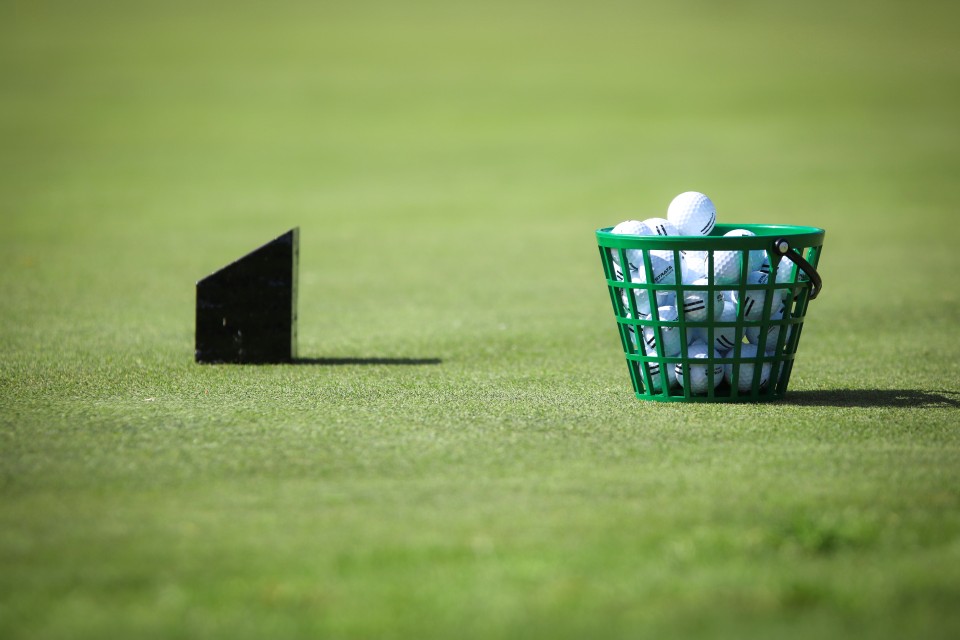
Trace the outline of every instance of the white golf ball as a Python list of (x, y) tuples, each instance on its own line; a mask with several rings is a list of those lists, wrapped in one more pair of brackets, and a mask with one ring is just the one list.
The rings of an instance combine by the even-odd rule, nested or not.
[[(645, 222), (631, 220), (623, 221), (612, 228), (610, 232), (621, 235), (643, 236), (660, 235), (679, 235), (675, 227), (667, 220), (660, 218), (652, 218)], [(651, 250), (647, 252), (652, 272), (652, 281), (657, 284), (675, 284), (678, 278), (674, 275), (676, 268), (675, 252), (670, 250)], [(647, 279), (643, 251), (639, 249), (626, 249), (625, 253), (629, 270), (637, 275), (631, 278), (632, 282), (646, 283)], [(619, 249), (609, 249), (614, 268), (615, 278), (622, 281), (623, 277)]]
[[(751, 285), (767, 285), (769, 275), (756, 271), (748, 274), (743, 300), (739, 301), (739, 290), (733, 290), (734, 300), (739, 302), (745, 321), (758, 321), (762, 316), (767, 291), (763, 289), (750, 288)], [(781, 305), (781, 294), (780, 290), (775, 290), (770, 309), (779, 309)]]
[[(756, 346), (749, 344), (741, 345), (740, 354), (741, 360), (737, 376), (736, 387), (741, 392), (751, 391), (757, 363), (748, 361), (744, 362), (744, 359), (752, 359), (757, 357), (757, 350)], [(764, 362), (761, 367), (759, 385), (761, 389), (765, 388), (769, 383), (771, 366), (771, 362)], [(733, 379), (733, 363), (724, 365), (724, 377), (732, 386), (736, 383)]]
[[(627, 352), (634, 353), (638, 353), (638, 346), (637, 344), (635, 327), (630, 324), (622, 324), (621, 327), (626, 332), (630, 347)], [(624, 313), (624, 317), (628, 318), (632, 318), (632, 315), (627, 307), (625, 305)]]
[[(630, 317), (629, 289), (624, 288), (620, 288), (620, 295), (623, 305), (625, 317)], [(625, 282), (623, 270), (618, 264), (614, 263), (612, 266), (613, 270), (613, 276), (616, 281)]]
[[(645, 289), (624, 289), (619, 290), (624, 309), (629, 312), (630, 307), (628, 291), (632, 290), (637, 306), (638, 312), (642, 315), (649, 315), (650, 309), (648, 294)], [(670, 282), (668, 275), (662, 275), (663, 270), (673, 271), (668, 261), (659, 258), (651, 262), (651, 266), (656, 274), (661, 270), (661, 279)], [(674, 293), (668, 290), (656, 291), (656, 297), (659, 305), (668, 303), (674, 299)], [(630, 269), (628, 273), (630, 282), (645, 283), (645, 274), (637, 270)], [(614, 262), (613, 267), (613, 276), (616, 281), (625, 282), (622, 268)]]
[(646, 291), (637, 289), (621, 289), (620, 294), (624, 312), (624, 317), (630, 318), (633, 317), (630, 304), (630, 292), (632, 292), (636, 305), (637, 311), (640, 316), (646, 316), (649, 312), (649, 303)]
[(610, 232), (615, 234), (624, 235), (634, 235), (643, 236), (650, 235), (650, 232), (643, 222), (635, 220), (627, 220), (619, 223), (612, 228)]
[[(776, 283), (792, 285), (798, 282), (805, 282), (809, 280), (806, 274), (800, 269), (796, 265), (789, 257), (783, 256), (779, 262), (776, 273)], [(778, 289), (778, 291), (781, 301), (787, 304), (791, 303), (795, 298), (793, 289), (788, 288)], [(765, 259), (760, 269), (762, 273), (770, 274), (770, 261)]]
[[(763, 250), (751, 250), (749, 252), (748, 271), (755, 271), (760, 270), (766, 259), (766, 252)], [(735, 237), (756, 236), (753, 232), (743, 229), (737, 229), (726, 233), (723, 237)]]
[[(778, 265), (776, 279), (777, 284), (784, 283), (791, 284), (795, 282), (805, 282), (809, 280), (806, 274), (788, 257), (784, 255), (781, 259)], [(761, 266), (758, 270), (769, 275), (770, 269), (769, 258), (764, 258)]]
[[(781, 331), (781, 325), (777, 324), (771, 324), (767, 327), (766, 340), (764, 347), (766, 351), (771, 351), (775, 350)], [(745, 334), (749, 343), (758, 347), (762, 328), (761, 326), (749, 326), (745, 328)], [(785, 316), (782, 308), (771, 314), (771, 320), (780, 320)], [(788, 330), (784, 345), (789, 340), (790, 334)]]
[[(713, 346), (715, 350), (721, 353), (726, 353), (734, 346), (736, 338), (736, 326), (715, 326), (713, 332)], [(735, 322), (737, 318), (737, 310), (735, 305), (730, 303), (724, 302), (723, 312), (718, 320), (721, 322)], [(694, 339), (707, 343), (709, 336), (707, 327), (696, 327), (691, 330)]]
[[(652, 284), (675, 284), (677, 280), (672, 252), (656, 251), (649, 251), (648, 256), (651, 270), (652, 280)], [(631, 270), (631, 281), (639, 283), (647, 283), (647, 278), (645, 265), (641, 262), (638, 268), (635, 272)]]
[[(714, 283), (718, 285), (724, 286), (737, 285), (740, 281), (742, 270), (742, 254), (738, 251), (713, 251), (713, 269)], [(705, 269), (709, 270), (709, 258), (705, 262)]]
[(622, 282), (624, 281), (623, 271), (619, 264), (614, 260), (613, 269), (613, 275), (615, 280)]
[[(633, 295), (635, 300), (638, 313), (641, 318), (649, 318), (650, 314), (649, 294), (646, 289), (622, 289), (620, 294), (626, 317), (630, 317), (630, 304), (628, 291), (633, 291)], [(671, 305), (675, 305), (675, 296), (674, 292), (666, 290), (656, 291), (655, 298), (657, 302), (656, 306)], [(632, 281), (638, 281), (639, 275), (631, 271), (631, 277)]]
[[(650, 229), (642, 222), (634, 220), (627, 220), (618, 224), (611, 229), (610, 233), (621, 235), (644, 236), (652, 235)], [(626, 252), (627, 261), (630, 269), (636, 269), (642, 265), (642, 252), (635, 249), (627, 249)], [(609, 249), (611, 258), (615, 266), (620, 266), (620, 253), (619, 249)]]
[[(712, 292), (705, 290), (688, 290), (684, 292), (682, 310), (686, 321), (702, 322), (708, 320), (708, 301)], [(719, 320), (724, 308), (723, 292), (715, 289), (712, 294), (713, 298), (713, 315), (712, 320)], [(701, 278), (690, 284), (699, 286), (708, 284), (706, 278)]]
[[(688, 363), (675, 363), (674, 372), (677, 381), (682, 387), (688, 379), (690, 394), (703, 394), (707, 392), (710, 384), (708, 372), (711, 368), (706, 363), (700, 364), (694, 364), (695, 360), (706, 359), (711, 351), (716, 358), (722, 357), (714, 351), (708, 349), (704, 343), (698, 341), (691, 344), (688, 348)], [(714, 388), (722, 382), (724, 375), (724, 366), (716, 362), (712, 367)]]
[[(681, 351), (681, 338), (679, 326), (662, 326), (657, 328), (647, 325), (643, 330), (645, 347), (648, 355), (657, 355), (658, 336), (665, 357), (676, 356)], [(677, 309), (673, 306), (658, 306), (658, 314), (660, 322), (676, 322), (678, 318)]]
[(668, 290), (658, 290), (656, 295), (657, 299), (657, 306), (671, 306), (676, 307), (676, 295), (674, 291)]
[(713, 203), (706, 195), (696, 192), (686, 192), (675, 197), (668, 207), (667, 218), (679, 231), (681, 235), (690, 236), (707, 236), (712, 231), (716, 220), (716, 209)]
[[(655, 257), (668, 263), (676, 269), (676, 262), (675, 257), (677, 252), (670, 250), (652, 250), (648, 252), (652, 258)], [(681, 257), (680, 262), (681, 270), (683, 267), (682, 256)]]
[[(662, 391), (662, 382), (663, 378), (659, 362), (653, 361), (646, 363), (638, 363), (641, 367), (646, 366), (649, 375), (652, 388), (648, 390), (648, 393), (658, 393)], [(640, 377), (641, 383), (643, 380), (642, 373), (641, 372)]]
[(707, 272), (706, 261), (707, 251), (681, 251), (681, 265), (682, 271), (681, 278), (683, 284), (691, 284), (696, 280), (705, 277)]
[(677, 236), (681, 235), (679, 229), (669, 220), (662, 218), (650, 218), (642, 221), (648, 230), (648, 235), (671, 236)]
[(805, 272), (801, 269), (788, 257), (784, 256), (781, 260), (778, 266), (776, 280), (777, 283), (784, 283), (805, 282), (809, 280)]

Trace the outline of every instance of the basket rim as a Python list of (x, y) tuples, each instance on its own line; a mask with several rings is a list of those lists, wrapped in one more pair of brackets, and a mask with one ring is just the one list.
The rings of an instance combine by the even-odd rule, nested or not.
[[(791, 225), (744, 223), (717, 223), (711, 235), (707, 236), (643, 236), (616, 234), (610, 232), (613, 226), (596, 229), (596, 237), (600, 246), (608, 248), (644, 249), (656, 250), (663, 249), (686, 250), (758, 250), (770, 248), (772, 238), (784, 238), (794, 247), (822, 246), (826, 231), (818, 227)], [(753, 232), (755, 236), (741, 236), (727, 237), (723, 234), (738, 229), (743, 229)]]

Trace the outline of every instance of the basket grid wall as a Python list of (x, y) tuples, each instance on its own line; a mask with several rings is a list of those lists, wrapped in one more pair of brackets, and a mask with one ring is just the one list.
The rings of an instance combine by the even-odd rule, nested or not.
[[(785, 257), (800, 255), (815, 269), (820, 259), (824, 233), (822, 229), (776, 225), (747, 225), (717, 224), (712, 236), (701, 237), (619, 236), (602, 229), (596, 233), (611, 301), (635, 394), (644, 400), (699, 402), (754, 402), (781, 398), (786, 392), (810, 299), (811, 283), (801, 268), (792, 261), (777, 278), (782, 256), (774, 250), (774, 240), (786, 240), (791, 246)], [(684, 263), (692, 252), (702, 252), (707, 266), (705, 282), (683, 284)], [(729, 262), (732, 255), (739, 273), (735, 283), (717, 282), (714, 267), (721, 258)], [(749, 282), (751, 253), (758, 252), (764, 252), (767, 282)], [(689, 344), (695, 334), (708, 345), (726, 350), (708, 349), (705, 358), (691, 358)], [(667, 354), (665, 347), (672, 331), (679, 334), (679, 353)], [(676, 319), (660, 317), (660, 306), (673, 300), (677, 311)], [(690, 378), (705, 372), (706, 389), (694, 389)], [(732, 229), (748, 229), (754, 236), (722, 237)], [(689, 310), (702, 311), (703, 318), (683, 311), (685, 301)], [(716, 319), (718, 310), (728, 308), (725, 318)]]

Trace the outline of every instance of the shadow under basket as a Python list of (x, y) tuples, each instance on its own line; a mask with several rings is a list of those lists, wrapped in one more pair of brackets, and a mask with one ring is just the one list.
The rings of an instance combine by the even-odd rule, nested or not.
[[(603, 268), (634, 392), (639, 399), (672, 402), (755, 402), (781, 399), (786, 393), (809, 302), (818, 295), (823, 284), (817, 271), (825, 230), (801, 226), (747, 224), (717, 224), (709, 236), (640, 236), (613, 234), (608, 227), (596, 231)], [(736, 229), (746, 230), (755, 235), (723, 236)]]

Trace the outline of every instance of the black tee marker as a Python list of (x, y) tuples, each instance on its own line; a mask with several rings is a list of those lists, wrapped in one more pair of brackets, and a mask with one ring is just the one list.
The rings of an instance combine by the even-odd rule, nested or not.
[(297, 289), (299, 246), (299, 228), (295, 228), (197, 282), (195, 356), (198, 363), (280, 363), (293, 361), (297, 356)]

